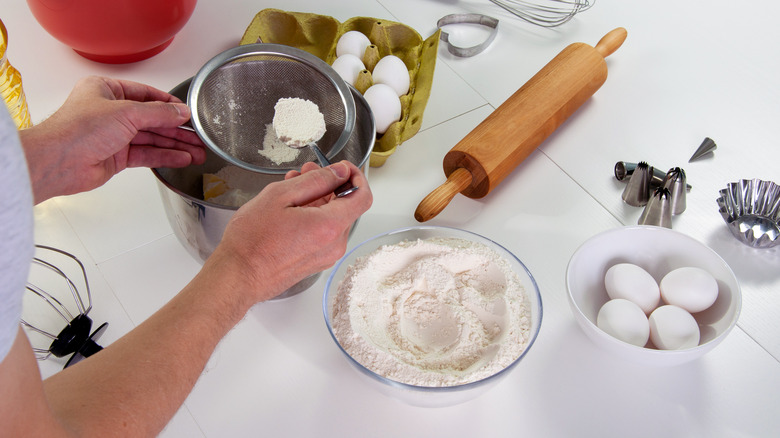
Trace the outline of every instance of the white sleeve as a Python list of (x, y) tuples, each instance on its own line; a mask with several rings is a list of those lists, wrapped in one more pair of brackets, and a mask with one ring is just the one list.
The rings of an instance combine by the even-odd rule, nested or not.
[(17, 334), (22, 307), (22, 299), (34, 251), (33, 238), (33, 201), (27, 165), (16, 128), (7, 111), (4, 104), (0, 104), (0, 170), (0, 180), (3, 184), (0, 190), (0, 362), (4, 359), (11, 347)]

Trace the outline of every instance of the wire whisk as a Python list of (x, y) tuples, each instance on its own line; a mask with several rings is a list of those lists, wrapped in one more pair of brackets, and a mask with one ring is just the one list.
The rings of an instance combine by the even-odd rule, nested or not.
[(577, 14), (590, 8), (595, 4), (595, 0), (538, 0), (534, 1), (514, 0), (490, 0), (495, 4), (503, 8), (521, 19), (533, 24), (543, 27), (554, 27), (562, 25), (569, 21)]
[[(38, 360), (44, 360), (52, 356), (60, 358), (72, 355), (65, 365), (67, 367), (103, 349), (97, 341), (109, 324), (103, 324), (90, 334), (92, 322), (88, 314), (92, 308), (92, 297), (84, 265), (72, 254), (52, 247), (35, 245), (40, 255), (32, 259), (32, 266), (40, 268), (30, 275), (37, 277), (37, 281), (28, 281), (26, 289), (30, 297), (39, 303), (44, 311), (42, 315), (38, 315), (35, 321), (23, 318), (20, 323), (31, 333), (51, 344), (44, 347), (39, 346), (40, 342), (33, 342), (33, 349)], [(86, 294), (86, 303), (75, 280), (65, 271), (75, 271), (83, 278), (78, 281)], [(57, 297), (59, 288), (67, 290), (74, 304), (65, 305), (63, 296)], [(56, 266), (54, 260), (75, 262), (76, 269), (68, 269)], [(57, 326), (57, 320), (66, 324), (59, 332), (50, 329)], [(75, 305), (76, 312), (68, 310)], [(48, 272), (51, 276), (42, 275)]]

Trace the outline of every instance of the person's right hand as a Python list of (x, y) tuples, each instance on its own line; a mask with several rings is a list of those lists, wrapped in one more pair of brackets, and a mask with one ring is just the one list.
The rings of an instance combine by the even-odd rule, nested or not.
[[(346, 160), (327, 167), (304, 166), (302, 173), (289, 174), (286, 180), (269, 184), (258, 195), (239, 209), (228, 224), (220, 244), (204, 266), (204, 270), (223, 269), (227, 266), (240, 267), (233, 275), (242, 275), (240, 287), (253, 300), (246, 305), (273, 298), (306, 277), (330, 267), (345, 253), (348, 235), (352, 225), (371, 205), (373, 198), (365, 176), (355, 165)], [(332, 191), (347, 181), (360, 188), (347, 196), (337, 199)]]

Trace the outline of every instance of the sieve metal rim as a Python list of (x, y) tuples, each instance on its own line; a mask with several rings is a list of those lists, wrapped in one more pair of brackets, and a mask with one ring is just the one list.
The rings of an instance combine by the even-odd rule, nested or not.
[(353, 132), (356, 121), (356, 108), (353, 96), (347, 84), (330, 65), (318, 57), (303, 50), (293, 47), (279, 44), (265, 43), (255, 43), (234, 47), (224, 51), (215, 56), (202, 66), (192, 79), (187, 96), (187, 101), (191, 114), (191, 124), (194, 131), (209, 149), (228, 162), (248, 170), (269, 174), (284, 174), (296, 168), (280, 166), (276, 168), (261, 166), (241, 160), (226, 152), (221, 148), (206, 134), (198, 112), (198, 107), (200, 91), (208, 77), (221, 66), (247, 56), (267, 55), (280, 56), (292, 59), (308, 65), (322, 73), (327, 80), (333, 85), (341, 99), (345, 109), (345, 122), (343, 131), (325, 156), (330, 160), (338, 154), (348, 142)]

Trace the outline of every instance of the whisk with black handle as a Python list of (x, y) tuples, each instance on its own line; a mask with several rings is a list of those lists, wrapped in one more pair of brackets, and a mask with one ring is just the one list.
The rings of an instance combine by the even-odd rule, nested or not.
[[(92, 299), (85, 268), (80, 260), (68, 252), (48, 246), (36, 245), (38, 252), (31, 265), (42, 270), (32, 271), (26, 289), (30, 297), (36, 300), (34, 308), (42, 306), (44, 319), (34, 321), (23, 318), (20, 323), (27, 329), (29, 334), (36, 334), (36, 338), (42, 338), (49, 341), (33, 342), (33, 349), (38, 360), (44, 360), (52, 356), (60, 358), (72, 355), (64, 366), (66, 368), (103, 349), (96, 343), (109, 324), (104, 323), (91, 333), (92, 321), (88, 314), (92, 308)], [(76, 263), (83, 277), (79, 285), (83, 285), (86, 293), (86, 302), (74, 280), (65, 271), (72, 271), (56, 265), (55, 260), (70, 260)], [(70, 309), (73, 305), (64, 305), (64, 297), (52, 290), (61, 288), (54, 283), (64, 284), (75, 304), (76, 315)], [(56, 324), (52, 320), (65, 320), (66, 325), (56, 334), (48, 329)], [(37, 344), (50, 341), (48, 347), (41, 347)], [(52, 278), (45, 278), (44, 272), (50, 274)]]

